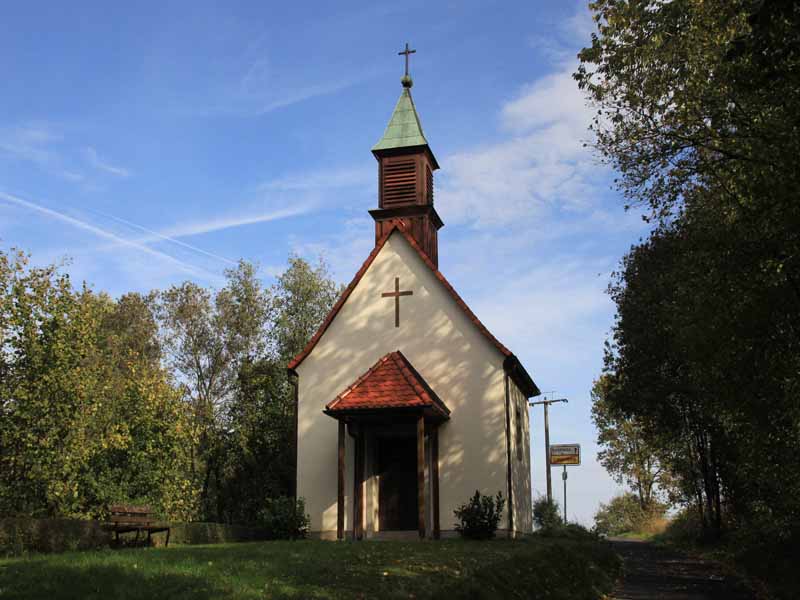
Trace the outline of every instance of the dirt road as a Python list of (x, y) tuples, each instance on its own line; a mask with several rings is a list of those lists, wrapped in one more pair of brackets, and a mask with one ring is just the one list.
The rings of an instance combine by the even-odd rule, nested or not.
[(718, 565), (709, 561), (689, 557), (672, 550), (657, 546), (649, 542), (612, 539), (613, 545), (624, 561), (624, 578), (611, 597), (616, 600), (750, 600), (755, 597), (736, 579), (723, 574)]

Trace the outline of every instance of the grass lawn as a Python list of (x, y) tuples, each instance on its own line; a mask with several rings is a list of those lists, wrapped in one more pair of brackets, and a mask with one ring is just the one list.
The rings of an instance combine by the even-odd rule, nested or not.
[(607, 544), (548, 539), (518, 541), (466, 542), (459, 540), (415, 543), (389, 542), (336, 543), (313, 541), (248, 543), (82, 552), (0, 559), (0, 600), (12, 598), (53, 600), (74, 599), (205, 599), (228, 598), (242, 599), (287, 598), (448, 598), (537, 598), (578, 600), (599, 598), (610, 589), (620, 570), (619, 560)]

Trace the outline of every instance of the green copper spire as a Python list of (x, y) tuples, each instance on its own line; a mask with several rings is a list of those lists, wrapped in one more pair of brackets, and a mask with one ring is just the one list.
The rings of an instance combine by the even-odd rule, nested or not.
[(401, 79), (403, 89), (388, 125), (380, 141), (372, 148), (372, 152), (397, 148), (429, 145), (423, 133), (421, 124), (413, 102), (410, 89), (413, 84), (410, 76), (406, 75)]

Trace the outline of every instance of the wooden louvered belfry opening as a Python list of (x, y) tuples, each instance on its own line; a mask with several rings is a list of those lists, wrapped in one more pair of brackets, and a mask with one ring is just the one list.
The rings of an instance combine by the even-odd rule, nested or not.
[(381, 157), (379, 161), (380, 187), (379, 204), (382, 209), (390, 209), (413, 205), (433, 205), (433, 172), (430, 161), (424, 152), (418, 150), (412, 153), (406, 153)]
[(382, 204), (384, 208), (390, 208), (401, 205), (412, 204), (416, 202), (417, 188), (417, 177), (416, 160), (412, 157), (405, 157), (401, 159), (383, 163), (382, 184)]
[(373, 153), (378, 160), (379, 184), (379, 208), (369, 211), (375, 222), (375, 235), (376, 243), (400, 221), (434, 264), (438, 264), (437, 232), (443, 225), (433, 205), (433, 172), (439, 167), (428, 146), (416, 146), (381, 150)]
[(432, 205), (433, 203), (434, 186), (433, 185), (433, 173), (429, 165), (425, 164), (426, 176), (426, 199), (428, 204)]

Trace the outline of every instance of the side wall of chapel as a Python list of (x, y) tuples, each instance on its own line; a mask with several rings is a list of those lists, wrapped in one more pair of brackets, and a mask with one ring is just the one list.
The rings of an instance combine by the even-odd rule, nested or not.
[(511, 425), (511, 456), (513, 500), (513, 515), (514, 531), (524, 533), (529, 533), (533, 531), (531, 493), (531, 477), (530, 426), (528, 404), (528, 400), (509, 377), (509, 402)]

